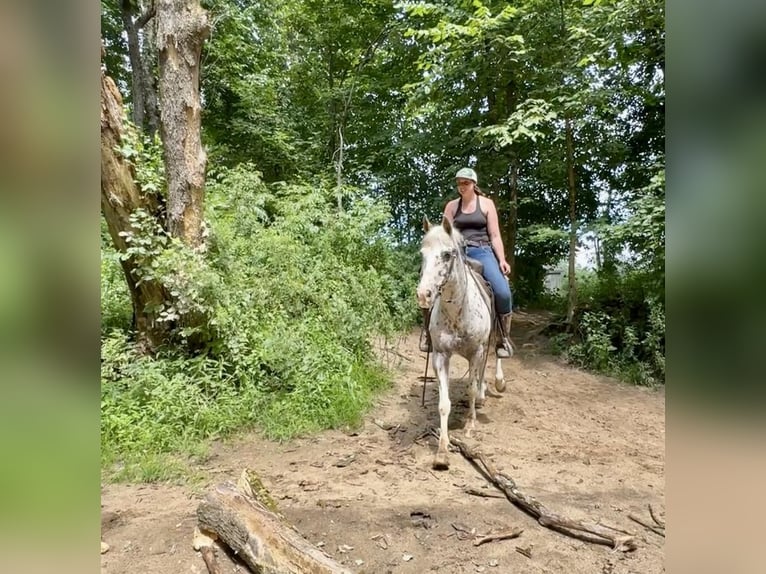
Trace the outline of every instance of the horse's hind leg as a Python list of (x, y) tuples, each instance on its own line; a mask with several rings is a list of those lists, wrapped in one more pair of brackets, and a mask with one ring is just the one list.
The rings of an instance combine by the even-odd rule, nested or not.
[(477, 382), (478, 392), (476, 400), (476, 408), (483, 408), (486, 399), (487, 387), (485, 377), (484, 368), (486, 365), (486, 355), (488, 351), (486, 348), (481, 354), (481, 359), (477, 368), (476, 378)]
[(438, 449), (433, 462), (432, 467), (437, 470), (445, 470), (449, 469), (448, 452), (449, 439), (448, 434), (448, 421), (451, 408), (451, 403), (449, 395), (449, 365), (450, 359), (448, 355), (438, 352), (434, 354), (433, 364), (439, 383), (439, 400), (440, 432)]

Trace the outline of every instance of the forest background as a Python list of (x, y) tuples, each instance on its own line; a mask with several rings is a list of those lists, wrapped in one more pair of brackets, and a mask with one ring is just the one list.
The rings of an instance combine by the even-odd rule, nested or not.
[[(664, 4), (652, 0), (392, 3), (384, 1), (190, 2), (196, 9), (173, 11), (169, 2), (103, 0), (102, 9), (103, 69), (125, 106), (126, 117), (114, 146), (102, 144), (102, 155), (132, 174), (121, 190), (102, 178), (102, 194), (133, 193), (132, 208), (120, 213), (103, 208), (101, 248), (101, 469), (113, 479), (159, 480), (183, 472), (182, 457), (203, 453), (207, 439), (256, 425), (273, 438), (285, 438), (324, 428), (355, 424), (390, 378), (371, 352), (372, 336), (394, 337), (415, 325), (419, 315), (414, 296), (423, 216), (438, 221), (445, 201), (454, 194), (454, 172), (467, 164), (478, 170), (481, 186), (497, 204), (517, 309), (550, 309), (556, 318), (548, 331), (555, 350), (574, 363), (644, 385), (665, 384), (665, 90)], [(165, 33), (174, 26), (189, 33), (192, 99), (197, 78), (198, 116), (173, 114), (173, 93), (185, 85), (171, 74)], [(201, 153), (180, 179), (173, 151), (179, 131), (197, 136)], [(546, 272), (566, 260), (568, 280), (562, 292), (545, 290)], [(590, 268), (579, 267), (577, 253), (587, 248), (594, 255)], [(200, 209), (182, 212), (176, 208), (182, 195)]]

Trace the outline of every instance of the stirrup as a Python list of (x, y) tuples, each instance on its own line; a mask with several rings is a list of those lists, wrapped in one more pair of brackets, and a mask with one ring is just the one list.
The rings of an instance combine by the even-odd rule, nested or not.
[(511, 358), (513, 354), (512, 348), (510, 344), (506, 339), (500, 345), (496, 346), (496, 354), (497, 358)]

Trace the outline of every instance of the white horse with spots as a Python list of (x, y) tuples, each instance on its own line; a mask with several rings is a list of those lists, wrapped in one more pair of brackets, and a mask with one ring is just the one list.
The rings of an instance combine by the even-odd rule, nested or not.
[[(466, 435), (470, 436), (475, 429), (477, 398), (479, 406), (485, 401), (486, 386), (484, 371), (489, 350), (492, 327), (492, 302), (481, 275), (472, 270), (464, 253), (462, 236), (445, 217), (440, 225), (433, 225), (424, 218), (425, 235), (421, 247), (422, 263), (420, 280), (417, 289), (418, 302), (421, 307), (431, 309), (429, 330), (433, 351), (433, 366), (439, 385), (440, 436), (438, 449), (433, 464), (434, 469), (449, 469), (448, 454), (448, 422), (451, 406), (449, 394), (449, 365), (451, 356), (455, 353), (465, 358), (469, 363), (470, 392), (469, 397), (470, 420)], [(504, 390), (505, 385), (499, 357), (496, 361), (495, 383), (498, 391)]]

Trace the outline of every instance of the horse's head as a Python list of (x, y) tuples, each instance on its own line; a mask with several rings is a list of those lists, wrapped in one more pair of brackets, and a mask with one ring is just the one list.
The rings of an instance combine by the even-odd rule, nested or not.
[(437, 295), (450, 276), (456, 260), (460, 256), (459, 251), (462, 244), (462, 236), (459, 231), (452, 226), (447, 218), (443, 218), (441, 225), (433, 225), (424, 217), (424, 229), (426, 233), (422, 241), (421, 250), (422, 262), (420, 279), (417, 289), (418, 305), (423, 308), (431, 308)]

